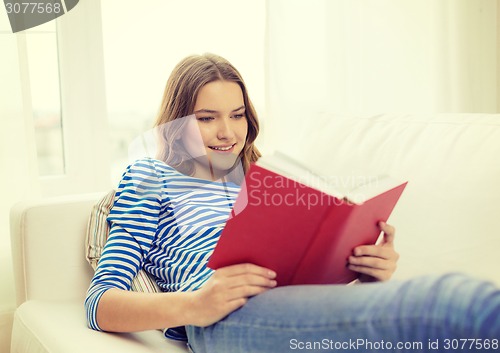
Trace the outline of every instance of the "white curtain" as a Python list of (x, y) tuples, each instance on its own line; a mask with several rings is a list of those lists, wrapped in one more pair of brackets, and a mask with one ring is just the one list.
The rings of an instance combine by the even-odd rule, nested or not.
[(0, 100), (0, 116), (2, 124), (0, 131), (0, 163), (1, 167), (0, 182), (0, 193), (1, 197), (0, 208), (0, 351), (9, 352), (10, 332), (12, 314), (15, 307), (15, 299), (10, 248), (9, 214), (11, 206), (20, 199), (33, 198), (39, 196), (38, 174), (36, 160), (36, 150), (34, 146), (34, 134), (32, 120), (30, 112), (29, 87), (23, 86), (20, 82), (27, 82), (27, 78), (19, 76), (28, 70), (21, 70), (22, 66), (28, 63), (22, 59), (22, 53), (25, 48), (25, 38), (23, 34), (1, 33), (0, 38), (0, 46), (2, 50), (2, 55), (0, 69)]
[(292, 129), (309, 115), (322, 111), (357, 114), (357, 113), (474, 112), (495, 113), (497, 108), (497, 0), (315, 0), (268, 0), (269, 110), (273, 129)]

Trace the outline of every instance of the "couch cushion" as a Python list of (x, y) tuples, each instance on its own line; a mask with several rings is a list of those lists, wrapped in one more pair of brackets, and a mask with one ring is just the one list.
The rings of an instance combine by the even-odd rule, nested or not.
[(500, 275), (491, 268), (498, 268), (499, 263), (495, 251), (500, 245), (500, 188), (498, 184), (500, 180), (500, 115), (486, 114), (387, 115), (350, 116), (324, 113), (315, 115), (310, 113), (296, 129), (296, 136), (282, 146), (304, 163), (330, 176), (341, 176), (345, 182), (355, 184), (358, 179), (373, 178), (380, 174), (388, 174), (408, 181), (408, 185), (393, 213), (390, 220), (397, 228), (396, 245), (401, 255), (397, 277), (409, 277), (420, 274), (453, 271), (463, 271), (500, 282)]
[(75, 195), (28, 201), (18, 203), (11, 209), (11, 232), (12, 254), (15, 273), (16, 297), (18, 305), (27, 300), (38, 299), (56, 300), (79, 299), (83, 302), (93, 271), (85, 259), (83, 249), (85, 230), (88, 223), (89, 211), (94, 203), (101, 197), (103, 193), (95, 194)]
[(98, 353), (121, 352), (148, 353), (163, 352), (179, 353), (188, 352), (185, 343), (165, 339), (160, 331), (154, 330), (132, 333), (116, 334), (94, 331), (86, 327), (85, 315), (80, 301), (72, 301), (60, 302), (35, 300), (26, 302), (17, 309), (14, 320), (11, 347), (11, 352), (20, 353)]

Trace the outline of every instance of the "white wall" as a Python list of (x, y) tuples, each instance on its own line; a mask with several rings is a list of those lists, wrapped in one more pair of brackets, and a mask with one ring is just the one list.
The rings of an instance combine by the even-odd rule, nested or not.
[(290, 0), (273, 0), (268, 2), (269, 32), (269, 91), (274, 133), (300, 131), (300, 125), (305, 122), (309, 113), (324, 111), (347, 113), (433, 112), (473, 112), (490, 113), (497, 112), (498, 83), (497, 76), (497, 0), (468, 0), (320, 0), (316, 1)]

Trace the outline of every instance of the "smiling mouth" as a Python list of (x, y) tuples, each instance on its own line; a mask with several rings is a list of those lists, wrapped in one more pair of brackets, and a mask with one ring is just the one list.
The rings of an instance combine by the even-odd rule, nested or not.
[(215, 151), (222, 152), (227, 152), (232, 151), (236, 143), (228, 146), (207, 146), (211, 149)]

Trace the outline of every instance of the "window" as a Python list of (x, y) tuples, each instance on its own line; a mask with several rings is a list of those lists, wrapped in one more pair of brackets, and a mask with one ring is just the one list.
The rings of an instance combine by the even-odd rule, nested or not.
[(32, 118), (35, 135), (41, 194), (47, 196), (108, 190), (116, 185), (128, 162), (128, 146), (133, 140), (152, 127), (168, 76), (177, 62), (186, 56), (195, 53), (211, 52), (224, 56), (236, 66), (244, 77), (253, 101), (263, 124), (265, 120), (265, 45), (266, 1), (202, 0), (188, 0), (180, 2), (157, 0), (140, 1), (141, 6), (148, 8), (147, 15), (137, 10), (138, 1), (105, 0), (101, 1), (80, 1), (74, 9), (57, 19), (16, 35), (21, 63), (20, 67), (25, 116)]
[(58, 51), (57, 44), (56, 21), (50, 21), (45, 24), (26, 31), (26, 47), (28, 66), (28, 73), (34, 125), (39, 173), (40, 176), (61, 175), (65, 173), (64, 160), (63, 139), (59, 79)]
[[(44, 176), (40, 181), (42, 196), (110, 190), (111, 186), (109, 178), (108, 135), (104, 81), (102, 34), (100, 18), (100, 1), (80, 1), (74, 9), (54, 21), (57, 29), (57, 58), (52, 59), (59, 66), (50, 74), (59, 78), (60, 90), (60, 114), (62, 118), (60, 124), (62, 137), (58, 140), (62, 144), (63, 174), (56, 173)], [(38, 60), (33, 53), (30, 58), (29, 47), (27, 53), (29, 60)], [(51, 95), (53, 99), (56, 94), (55, 88)], [(51, 41), (52, 48), (56, 45)], [(32, 97), (34, 103), (36, 97)]]

